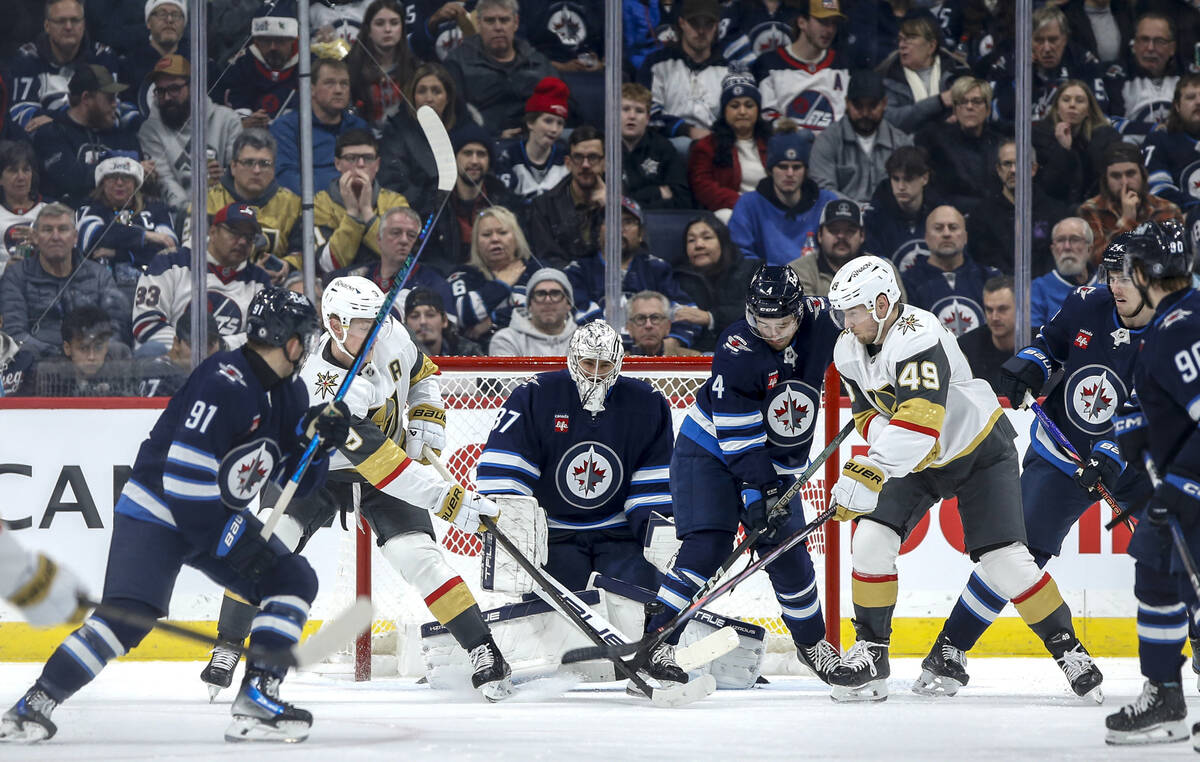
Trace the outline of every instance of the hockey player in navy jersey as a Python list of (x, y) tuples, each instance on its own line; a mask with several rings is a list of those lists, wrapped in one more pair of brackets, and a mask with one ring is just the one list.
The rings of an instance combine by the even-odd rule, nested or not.
[[(1123, 507), (1136, 505), (1149, 491), (1145, 475), (1139, 469), (1127, 469), (1113, 430), (1114, 413), (1129, 399), (1138, 348), (1153, 312), (1124, 273), (1125, 244), (1137, 234), (1125, 233), (1105, 250), (1102, 265), (1108, 286), (1082, 286), (1071, 293), (1055, 316), (1043, 327), (1034, 342), (1006, 361), (1001, 370), (1001, 387), (1014, 409), (1023, 406), (1027, 391), (1036, 397), (1045, 394), (1044, 408), (1078, 453), (1085, 454), (1085, 465), (1079, 466), (1055, 441), (1035, 418), (1021, 473), (1021, 496), (1028, 546), (1039, 568), (1060, 553), (1064, 538), (1086, 509), (1099, 499), (1095, 486), (1101, 482)], [(965, 656), (1008, 603), (977, 573), (972, 574), (923, 666), (913, 690), (919, 693), (953, 695), (968, 679)], [(1077, 693), (1091, 684), (1085, 662), (1071, 658), (1058, 661)]]
[[(768, 511), (807, 463), (820, 399), (819, 393), (838, 331), (828, 317), (825, 300), (805, 297), (796, 274), (790, 267), (763, 265), (757, 270), (748, 289), (745, 320), (738, 320), (723, 333), (714, 355), (711, 377), (698, 392), (679, 433), (670, 468), (671, 498), (675, 507), (676, 531), (682, 543), (672, 569), (659, 589), (660, 610), (646, 624), (649, 633), (667, 622), (715, 572), (731, 551), (740, 522), (750, 529), (766, 529), (757, 546), (763, 552), (804, 525), (805, 519), (798, 499), (781, 512)], [(812, 561), (803, 542), (766, 567), (800, 660), (825, 682), (836, 681), (842, 670), (841, 653), (825, 639), (825, 629)], [(673, 649), (679, 635), (678, 629), (651, 655), (651, 664), (674, 663)]]
[[(1178, 522), (1193, 559), (1200, 554), (1200, 400), (1200, 294), (1190, 287), (1190, 258), (1183, 240), (1172, 236), (1162, 241), (1153, 236), (1140, 236), (1126, 244), (1126, 271), (1140, 295), (1155, 312), (1143, 336), (1133, 378), (1138, 408), (1123, 411), (1117, 423), (1119, 441), (1130, 467), (1152, 466), (1156, 484), (1127, 551), (1134, 559), (1134, 594), (1138, 601), (1137, 626), (1140, 669), (1146, 680), (1140, 697), (1106, 718), (1108, 744), (1148, 744), (1187, 740), (1186, 707), (1181, 685), (1182, 647), (1188, 635), (1189, 609), (1196, 611), (1196, 598), (1171, 539), (1168, 523)], [(1199, 725), (1192, 727), (1194, 747), (1199, 743)]]
[[(116, 504), (102, 604), (152, 618), (165, 617), (177, 574), (186, 564), (262, 607), (251, 628), (250, 645), (278, 651), (297, 644), (317, 589), (317, 579), (307, 561), (289, 551), (278, 538), (262, 539), (260, 522), (244, 510), (267, 481), (288, 475), (308, 441), (319, 433), (322, 446), (297, 491), (303, 493), (324, 482), (328, 461), (325, 451), (345, 441), (349, 426), (344, 406), (309, 408), (308, 393), (295, 374), (320, 329), (315, 308), (302, 296), (278, 287), (259, 293), (250, 305), (246, 347), (215, 354), (198, 367), (168, 405), (140, 448), (130, 477)], [(86, 619), (53, 653), (36, 682), (0, 720), (0, 741), (29, 743), (51, 738), (57, 731), (50, 714), (60, 704), (94, 679), (108, 662), (136, 647), (150, 630), (101, 611)], [(232, 708), (233, 719), (225, 739), (299, 741), (307, 737), (312, 715), (278, 698), (285, 670), (256, 660), (251, 662)]]

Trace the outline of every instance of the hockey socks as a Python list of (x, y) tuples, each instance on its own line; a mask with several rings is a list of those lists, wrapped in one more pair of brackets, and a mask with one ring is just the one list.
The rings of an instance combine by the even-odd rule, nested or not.
[(1137, 628), (1139, 660), (1142, 674), (1150, 680), (1162, 683), (1174, 683), (1180, 681), (1180, 668), (1183, 662), (1182, 647), (1188, 633), (1188, 616), (1184, 603), (1153, 606), (1139, 600), (1137, 616)]
[(258, 608), (230, 591), (226, 590), (223, 598), (218, 621), (218, 640), (237, 644), (241, 644), (250, 633), (252, 622), (258, 611)]
[(1050, 647), (1049, 639), (1064, 630), (1073, 633), (1073, 625), (1069, 608), (1064, 602), (1053, 578), (1047, 572), (1043, 572), (1039, 580), (1032, 586), (1012, 599), (1019, 614), (1028, 626)]
[(54, 700), (60, 704), (97, 676), (111, 660), (123, 655), (142, 640), (149, 631), (116, 621), (110, 622), (93, 614), (83, 624), (64, 640), (47, 661), (36, 683)]
[(975, 570), (971, 574), (965, 587), (943, 627), (943, 632), (952, 644), (963, 651), (969, 651), (999, 615), (1008, 602), (1006, 598), (994, 591)]
[[(250, 644), (267, 650), (278, 651), (287, 649), (299, 642), (304, 624), (308, 621), (309, 603), (302, 598), (290, 595), (279, 595), (263, 598), (259, 612), (251, 621)], [(271, 673), (281, 678), (286, 674), (286, 669), (257, 663), (250, 663), (252, 668)]]
[(855, 569), (852, 573), (852, 596), (855, 614), (855, 626), (859, 633), (859, 638), (886, 643), (890, 638), (892, 619), (898, 596), (898, 577), (896, 573), (884, 574), (869, 574)]

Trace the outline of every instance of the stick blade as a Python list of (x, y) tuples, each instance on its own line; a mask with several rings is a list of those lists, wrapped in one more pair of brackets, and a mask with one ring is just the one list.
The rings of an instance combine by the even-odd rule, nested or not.
[(668, 688), (654, 688), (651, 697), (651, 702), (656, 706), (668, 708), (680, 707), (702, 699), (712, 694), (716, 689), (716, 682), (712, 675), (706, 674), (686, 683), (674, 685)]
[(604, 646), (590, 646), (571, 649), (564, 653), (560, 662), (564, 665), (588, 661), (607, 659), (619, 659), (636, 653), (642, 641), (625, 644), (612, 644)]
[(730, 626), (725, 626), (694, 643), (676, 650), (676, 661), (685, 672), (689, 672), (707, 664), (737, 648), (740, 642), (736, 631)]
[(336, 617), (328, 621), (315, 633), (306, 640), (291, 649), (297, 668), (306, 669), (318, 664), (369, 628), (373, 620), (373, 607), (369, 598), (361, 596), (348, 608)]
[(417, 118), (433, 154), (438, 171), (437, 189), (449, 193), (454, 187), (457, 176), (457, 167), (451, 141), (443, 123), (435, 110), (426, 104), (417, 110)]

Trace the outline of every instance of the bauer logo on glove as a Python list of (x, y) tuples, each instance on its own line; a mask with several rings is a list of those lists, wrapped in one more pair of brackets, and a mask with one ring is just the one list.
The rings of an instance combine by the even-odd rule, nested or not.
[(837, 507), (834, 518), (840, 521), (851, 520), (875, 510), (879, 493), (886, 479), (883, 469), (875, 462), (864, 456), (856, 456), (847, 461), (842, 470), (842, 474), (831, 491), (831, 498)]

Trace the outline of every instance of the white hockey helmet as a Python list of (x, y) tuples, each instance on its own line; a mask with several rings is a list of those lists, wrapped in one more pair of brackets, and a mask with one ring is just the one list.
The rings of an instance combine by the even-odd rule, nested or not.
[[(363, 318), (373, 320), (377, 317), (386, 297), (375, 283), (363, 276), (343, 276), (333, 280), (326, 286), (321, 299), (322, 322), (326, 331), (340, 350), (352, 355), (344, 345), (351, 319)], [(341, 326), (340, 336), (331, 326), (331, 319), (335, 316), (339, 319)], [(389, 327), (385, 324), (383, 331)]]
[[(839, 328), (846, 329), (845, 312), (854, 307), (863, 306), (876, 322), (878, 326), (874, 343), (879, 343), (882, 339), (883, 328), (888, 316), (899, 302), (901, 294), (894, 270), (888, 262), (878, 256), (866, 255), (854, 259), (841, 267), (833, 277), (828, 294), (831, 308), (831, 316)], [(886, 296), (889, 305), (887, 314), (875, 315), (877, 299), (880, 295)]]
[[(603, 320), (598, 320), (582, 326), (575, 331), (570, 341), (567, 356), (567, 365), (570, 376), (577, 385), (583, 407), (593, 413), (602, 412), (608, 394), (620, 375), (624, 352), (622, 341), (619, 333)], [(581, 363), (583, 359), (595, 360), (594, 370), (585, 370)], [(611, 363), (611, 368), (604, 374), (598, 373), (599, 365), (604, 362)]]

